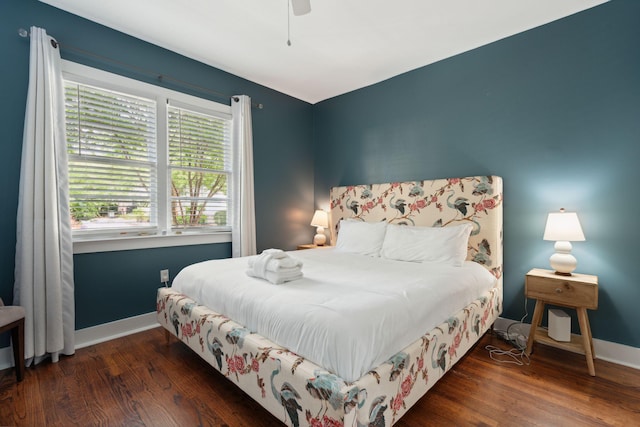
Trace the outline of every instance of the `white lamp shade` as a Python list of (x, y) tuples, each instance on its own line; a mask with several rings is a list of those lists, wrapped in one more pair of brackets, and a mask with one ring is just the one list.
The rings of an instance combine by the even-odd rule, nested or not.
[(329, 226), (328, 221), (328, 213), (322, 210), (316, 210), (314, 214), (310, 225), (312, 226), (321, 227), (325, 228)]
[(543, 239), (553, 241), (583, 241), (586, 240), (576, 213), (574, 212), (564, 212), (564, 208), (559, 212), (553, 213), (549, 213), (544, 233)]

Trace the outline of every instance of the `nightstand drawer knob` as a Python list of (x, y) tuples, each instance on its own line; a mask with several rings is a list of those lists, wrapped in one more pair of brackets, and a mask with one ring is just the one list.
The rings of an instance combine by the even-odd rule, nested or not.
[(559, 294), (563, 292), (564, 291), (560, 288), (556, 288), (555, 291), (555, 292)]

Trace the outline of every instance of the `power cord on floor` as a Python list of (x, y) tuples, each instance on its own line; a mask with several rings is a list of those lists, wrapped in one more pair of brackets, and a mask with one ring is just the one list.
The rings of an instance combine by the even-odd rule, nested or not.
[[(524, 324), (524, 320), (528, 317), (527, 300), (525, 297), (524, 302), (524, 309), (525, 313), (519, 322), (513, 322), (508, 326), (506, 331), (500, 330), (494, 330), (495, 334), (513, 346), (510, 350), (505, 350), (493, 345), (488, 345), (484, 347), (489, 353), (490, 358), (498, 363), (513, 364), (521, 366), (530, 364), (529, 356), (525, 353), (528, 338), (522, 332), (518, 327)], [(518, 332), (512, 332), (512, 329), (516, 329)]]
[(527, 365), (531, 364), (528, 356), (524, 350), (516, 348), (513, 348), (509, 350), (505, 350), (492, 345), (488, 345), (484, 347), (489, 353), (490, 358), (495, 361), (499, 363), (510, 364), (514, 364), (520, 366)]

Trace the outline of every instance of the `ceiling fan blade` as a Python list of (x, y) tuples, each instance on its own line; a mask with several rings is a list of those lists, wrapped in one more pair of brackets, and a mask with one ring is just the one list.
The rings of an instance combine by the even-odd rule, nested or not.
[(293, 14), (296, 16), (304, 15), (310, 13), (311, 11), (311, 7), (310, 0), (291, 0), (292, 10), (293, 8)]

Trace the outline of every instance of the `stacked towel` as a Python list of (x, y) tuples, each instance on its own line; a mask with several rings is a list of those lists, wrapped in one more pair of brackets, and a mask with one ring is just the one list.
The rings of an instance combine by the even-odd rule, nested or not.
[(302, 278), (303, 276), (301, 269), (302, 267), (302, 262), (291, 257), (286, 253), (279, 249), (268, 249), (256, 256), (250, 257), (248, 261), (249, 267), (245, 274), (250, 276), (264, 279), (274, 284), (280, 284)]

